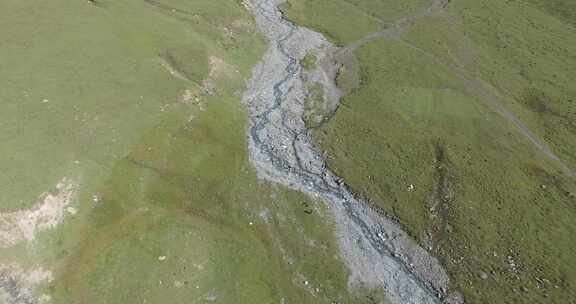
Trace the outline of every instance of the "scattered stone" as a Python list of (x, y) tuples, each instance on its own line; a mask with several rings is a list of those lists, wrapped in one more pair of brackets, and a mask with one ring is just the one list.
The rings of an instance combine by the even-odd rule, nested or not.
[[(324, 91), (324, 100), (336, 109), (341, 95), (333, 80), (340, 67), (333, 61), (340, 51), (319, 34), (285, 21), (277, 7), (283, 0), (244, 0), (243, 4), (254, 13), (256, 22), (271, 44), (267, 52), (255, 68), (242, 100), (246, 104), (250, 117), (249, 145), (250, 159), (256, 168), (259, 178), (278, 183), (320, 198), (327, 203), (335, 218), (340, 254), (350, 271), (348, 281), (350, 287), (361, 286), (384, 289), (394, 303), (435, 303), (440, 300), (435, 292), (442, 289), (450, 293), (448, 276), (440, 263), (406, 234), (397, 223), (368, 207), (368, 203), (358, 199), (338, 177), (328, 169), (320, 152), (316, 149), (303, 119), (304, 107), (302, 102), (309, 93), (307, 83), (319, 83)], [(309, 51), (316, 51), (318, 63), (317, 68), (305, 71), (296, 65)], [(391, 237), (385, 242), (376, 234), (383, 230)], [(412, 263), (415, 267), (407, 269), (408, 263)], [(408, 191), (412, 191), (416, 188), (412, 184)], [(284, 145), (293, 149), (281, 149)], [(307, 286), (307, 281), (298, 280)]]
[(21, 265), (15, 264), (0, 264), (0, 303), (26, 304), (30, 303), (37, 304), (50, 304), (50, 296), (47, 294), (38, 294), (36, 287), (41, 284), (49, 283), (53, 280), (52, 273), (49, 271), (39, 267), (29, 268), (23, 268)]
[(479, 277), (483, 280), (489, 279), (487, 278), (489, 277), (487, 273), (483, 271), (480, 271), (479, 273)]
[(165, 256), (159, 256), (158, 259), (160, 261), (165, 261), (167, 257)]
[(218, 298), (217, 294), (213, 291), (211, 291), (205, 296), (205, 300), (208, 301), (212, 302), (217, 300)]
[(69, 214), (74, 215), (78, 212), (77, 211), (76, 209), (72, 207), (68, 207), (66, 210)]

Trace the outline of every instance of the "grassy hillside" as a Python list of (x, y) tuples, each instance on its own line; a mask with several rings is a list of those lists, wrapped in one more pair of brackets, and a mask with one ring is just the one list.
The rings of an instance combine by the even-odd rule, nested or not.
[(218, 301), (224, 303), (278, 302), (284, 299), (301, 303), (329, 303), (334, 300), (350, 300), (345, 288), (347, 275), (336, 254), (329, 217), (319, 204), (299, 194), (260, 184), (247, 160), (243, 134), (243, 113), (233, 96), (223, 96), (210, 102), (206, 110), (190, 123), (179, 124), (174, 117), (145, 132), (130, 154), (117, 162), (104, 182), (97, 186), (97, 192), (101, 199), (87, 215), (86, 223), (71, 223), (68, 234), (51, 236), (49, 241), (60, 249), (70, 240), (79, 240), (72, 252), (59, 252), (65, 262), (60, 269), (58, 279), (49, 287), (56, 302), (72, 299), (87, 303), (162, 303), (168, 299), (174, 303), (187, 303), (191, 301)]
[[(440, 258), (470, 303), (571, 303), (575, 297), (576, 271), (576, 247), (571, 239), (576, 229), (576, 182), (562, 173), (557, 163), (544, 156), (521, 134), (516, 126), (496, 112), (483, 92), (498, 96), (498, 102), (521, 120), (572, 168), (576, 167), (575, 91), (576, 85), (576, 34), (570, 1), (461, 1), (450, 1), (444, 11), (415, 21), (394, 37), (377, 39), (357, 49), (354, 54), (360, 66), (361, 84), (347, 96), (332, 121), (318, 132), (318, 140), (329, 156), (330, 166), (360, 194), (398, 220), (411, 234)], [(362, 5), (346, 6), (356, 1), (313, 1), (291, 0), (286, 15), (296, 22), (324, 32), (337, 43), (346, 45), (383, 28), (399, 15), (389, 15), (389, 10), (378, 7), (379, 1), (357, 1)], [(411, 10), (395, 10), (407, 15), (430, 4), (423, 0)], [(382, 7), (394, 8), (405, 7), (406, 2), (387, 1)], [(349, 18), (333, 18), (344, 14)], [(363, 25), (369, 19), (372, 25)]]
[[(0, 95), (1, 146), (0, 207), (0, 301), (24, 302), (24, 289), (39, 286), (35, 294), (45, 294), (54, 303), (167, 303), (214, 302), (223, 303), (369, 303), (375, 297), (369, 293), (354, 295), (346, 291), (347, 272), (338, 258), (329, 213), (320, 204), (292, 191), (260, 183), (248, 162), (245, 138), (246, 120), (238, 97), (249, 74), (265, 48), (251, 17), (238, 1), (210, 0), (47, 1), (9, 0), (1, 2)], [(59, 225), (41, 233), (28, 235), (14, 246), (5, 245), (4, 219), (32, 209), (46, 191), (51, 191), (64, 176), (74, 181), (77, 190)], [(50, 279), (38, 279), (43, 270)], [(37, 277), (24, 277), (25, 270)]]
[(385, 2), (381, 1), (361, 0), (336, 0), (332, 1), (320, 0), (310, 0), (308, 1), (287, 1), (282, 4), (281, 9), (285, 13), (287, 18), (294, 21), (299, 24), (307, 26), (323, 34), (335, 43), (339, 45), (345, 45), (355, 41), (361, 38), (365, 35), (379, 30), (379, 29), (400, 17), (414, 12), (427, 3), (425, 0), (389, 1)]

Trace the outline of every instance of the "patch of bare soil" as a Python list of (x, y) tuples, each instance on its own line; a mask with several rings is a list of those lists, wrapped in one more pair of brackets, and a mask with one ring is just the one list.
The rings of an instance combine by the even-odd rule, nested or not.
[(226, 49), (231, 49), (237, 47), (238, 39), (239, 35), (245, 33), (253, 33), (257, 31), (255, 24), (251, 21), (246, 19), (239, 19), (234, 21), (229, 24), (222, 27), (221, 31), (223, 39), (222, 40), (223, 47)]
[(225, 76), (233, 74), (234, 69), (222, 59), (218, 57), (214, 56), (209, 56), (209, 62), (210, 70), (207, 78), (202, 82), (202, 86), (207, 94), (212, 95), (216, 93), (216, 87), (215, 82)]
[(0, 213), (0, 248), (9, 248), (23, 241), (33, 241), (37, 233), (56, 227), (64, 218), (69, 211), (66, 209), (73, 199), (75, 192), (75, 184), (70, 178), (63, 178), (56, 186), (54, 191), (44, 193), (40, 195), (37, 202), (32, 208), (24, 210), (20, 210), (12, 212)]
[(435, 167), (436, 173), (436, 184), (431, 194), (429, 206), (429, 212), (431, 223), (430, 237), (436, 253), (442, 250), (442, 245), (448, 238), (453, 229), (450, 223), (451, 211), (455, 202), (454, 173), (451, 165), (446, 155), (445, 147), (441, 144), (436, 144), (435, 152), (436, 162)]
[(453, 227), (450, 222), (453, 216), (453, 209), (456, 202), (456, 193), (455, 188), (456, 178), (454, 169), (447, 155), (443, 144), (437, 143), (435, 147), (435, 183), (432, 189), (427, 203), (429, 210), (429, 228), (424, 237), (424, 246), (437, 257), (447, 257), (444, 259), (450, 259), (450, 253), (445, 251), (448, 242), (453, 231)]
[(184, 90), (179, 99), (180, 102), (198, 107), (202, 111), (204, 111), (206, 106), (205, 101), (205, 97), (214, 95), (218, 93), (218, 91), (216, 83), (220, 80), (226, 77), (233, 77), (234, 75), (240, 73), (231, 65), (230, 65), (220, 58), (215, 56), (210, 56), (208, 59), (210, 69), (208, 74), (201, 84)]
[(42, 304), (50, 302), (50, 297), (47, 295), (36, 295), (34, 292), (34, 288), (43, 283), (49, 283), (53, 278), (52, 273), (49, 271), (40, 267), (36, 267), (25, 269), (16, 264), (10, 264), (8, 265), (0, 264), (0, 302), (8, 304)]

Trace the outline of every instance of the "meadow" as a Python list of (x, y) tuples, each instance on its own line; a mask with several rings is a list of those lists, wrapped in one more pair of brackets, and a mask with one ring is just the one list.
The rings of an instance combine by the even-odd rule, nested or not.
[[(576, 30), (571, 15), (575, 11), (571, 1), (462, 1), (450, 1), (441, 12), (413, 21), (396, 35), (373, 40), (353, 51), (359, 66), (360, 85), (350, 91), (335, 116), (316, 135), (318, 143), (325, 151), (331, 168), (344, 178), (358, 194), (396, 220), (428, 250), (438, 256), (469, 303), (569, 303), (574, 300), (576, 245), (570, 240), (576, 229), (576, 183), (573, 177), (567, 177), (556, 162), (541, 154), (510, 121), (496, 112), (480, 91), (484, 90), (499, 97), (500, 104), (513, 113), (572, 169), (576, 167), (575, 91), (576, 85)], [(284, 8), (287, 17), (294, 22), (324, 33), (337, 44), (347, 46), (370, 34), (387, 28), (398, 18), (423, 10), (431, 1), (313, 1), (291, 0)]]
[(62, 176), (74, 180), (78, 190), (59, 225), (8, 248), (0, 248), (0, 270), (5, 265), (15, 265), (24, 271), (49, 270), (50, 280), (31, 282), (21, 278), (19, 273), (0, 272), (0, 299), (15, 301), (15, 288), (34, 288), (37, 295), (46, 295), (55, 303), (199, 303), (214, 301), (221, 303), (369, 303), (379, 297), (371, 291), (352, 293), (346, 289), (348, 273), (338, 256), (331, 216), (321, 203), (294, 192), (259, 181), (248, 159), (246, 144), (246, 114), (239, 98), (251, 70), (265, 50), (265, 42), (257, 30), (251, 15), (238, 1), (209, 0), (48, 1), (9, 0), (0, 2), (1, 26), (0, 70), (1, 146), (0, 204), (2, 214), (33, 208), (42, 192), (51, 191)]

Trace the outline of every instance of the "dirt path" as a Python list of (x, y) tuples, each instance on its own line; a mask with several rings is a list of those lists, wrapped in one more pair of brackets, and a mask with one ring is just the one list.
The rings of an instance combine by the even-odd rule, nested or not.
[(402, 38), (402, 34), (416, 21), (423, 18), (437, 15), (444, 11), (450, 0), (432, 0), (432, 5), (423, 10), (400, 19), (389, 26), (385, 29), (379, 32), (372, 33), (338, 51), (336, 58), (345, 55), (350, 55), (357, 49), (377, 39), (384, 38), (392, 38), (401, 40), (410, 47), (421, 53), (432, 61), (448, 68), (462, 81), (468, 91), (472, 94), (479, 97), (486, 105), (516, 127), (521, 134), (539, 151), (547, 158), (557, 163), (557, 164), (564, 174), (572, 177), (576, 176), (576, 170), (571, 169), (565, 162), (552, 151), (552, 149), (533, 132), (519, 119), (517, 115), (510, 111), (506, 108), (504, 98), (499, 94), (497, 90), (481, 79), (472, 75), (460, 62), (448, 62), (429, 52), (416, 46), (405, 39)]
[(412, 24), (416, 21), (425, 17), (432, 16), (442, 11), (448, 4), (450, 0), (432, 0), (431, 5), (413, 14), (406, 16), (387, 26), (384, 30), (369, 34), (357, 41), (339, 50), (338, 54), (350, 53), (362, 46), (380, 38), (390, 38), (397, 37), (402, 33)]

